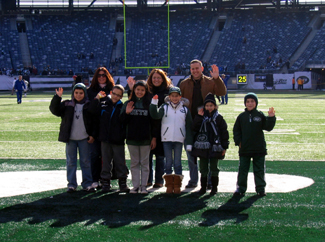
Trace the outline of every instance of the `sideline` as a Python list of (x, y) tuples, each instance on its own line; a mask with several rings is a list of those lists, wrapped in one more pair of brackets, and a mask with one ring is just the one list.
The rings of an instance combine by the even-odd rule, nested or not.
[[(0, 179), (2, 185), (0, 197), (8, 197), (46, 191), (64, 188), (67, 186), (66, 179), (66, 170), (60, 171), (34, 171), (12, 172), (1, 172)], [(305, 188), (312, 185), (315, 181), (313, 179), (306, 177), (281, 174), (274, 174), (266, 173), (266, 180), (267, 184), (266, 189), (266, 193), (286, 193)], [(220, 172), (219, 177), (219, 181), (218, 192), (234, 192), (236, 188), (237, 172)], [(200, 185), (194, 189), (185, 189), (189, 179), (188, 171), (184, 171), (184, 177), (182, 185), (182, 192), (195, 192), (200, 189)], [(248, 176), (248, 186), (247, 193), (255, 193), (255, 189), (253, 173), (250, 172)], [(148, 192), (165, 192), (166, 188), (165, 187), (157, 189), (152, 187), (148, 188)], [(81, 171), (77, 170), (77, 180), (80, 185), (81, 179)], [(131, 180), (131, 173), (127, 179)], [(113, 187), (113, 189), (117, 189), (119, 187)], [(81, 189), (79, 185), (78, 189)]]

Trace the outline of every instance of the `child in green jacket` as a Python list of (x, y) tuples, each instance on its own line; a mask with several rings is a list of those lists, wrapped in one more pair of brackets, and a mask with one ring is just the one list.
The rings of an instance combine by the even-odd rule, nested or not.
[(244, 196), (247, 189), (247, 179), (251, 158), (253, 161), (253, 167), (255, 183), (255, 190), (259, 196), (266, 196), (265, 189), (266, 184), (265, 179), (265, 156), (267, 153), (266, 144), (263, 130), (271, 131), (274, 127), (276, 122), (275, 111), (273, 107), (269, 108), (268, 117), (267, 117), (261, 112), (256, 109), (258, 104), (258, 96), (254, 93), (249, 93), (244, 97), (245, 111), (238, 116), (234, 125), (233, 132), (235, 145), (239, 146), (239, 168), (237, 180), (237, 188), (234, 195), (240, 196)]

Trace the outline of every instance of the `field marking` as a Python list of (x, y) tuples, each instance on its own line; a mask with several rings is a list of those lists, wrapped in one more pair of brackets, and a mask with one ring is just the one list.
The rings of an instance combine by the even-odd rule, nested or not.
[(270, 132), (265, 132), (265, 134), (288, 134), (299, 135), (301, 134), (294, 129), (274, 129)]
[[(12, 172), (1, 172), (0, 180), (2, 180), (2, 184), (8, 184), (2, 186), (0, 197), (8, 197), (27, 194), (47, 191), (64, 188), (67, 186), (66, 177), (66, 173), (65, 169), (60, 171), (34, 171)], [(266, 180), (267, 184), (266, 189), (266, 193), (284, 193), (291, 192), (311, 186), (314, 182), (311, 178), (306, 177), (282, 174), (272, 174), (266, 173)], [(218, 192), (234, 192), (236, 187), (237, 172), (219, 172), (219, 181)], [(184, 189), (189, 180), (189, 171), (183, 171), (184, 177), (182, 184), (182, 192), (197, 192), (201, 187), (199, 186), (194, 189)], [(247, 193), (255, 193), (254, 177), (252, 173), (249, 173), (248, 178), (248, 186)], [(148, 192), (165, 192), (166, 188), (164, 187), (158, 189), (149, 187)], [(81, 179), (82, 181), (81, 171), (77, 170), (77, 180), (80, 185)], [(131, 180), (131, 174), (128, 179)], [(117, 189), (117, 187), (113, 187), (113, 189)]]
[[(243, 112), (245, 108), (243, 106), (243, 109), (241, 109), (235, 108), (234, 111), (239, 112)], [(257, 108), (258, 111), (267, 112), (270, 110), (268, 109), (261, 109)]]
[[(244, 103), (240, 104), (242, 103), (235, 103), (235, 105), (239, 106), (237, 105), (244, 106)], [(266, 106), (266, 104), (260, 104), (259, 102), (258, 106)]]
[(41, 99), (27, 100), (23, 99), (23, 102), (49, 102), (53, 99)]

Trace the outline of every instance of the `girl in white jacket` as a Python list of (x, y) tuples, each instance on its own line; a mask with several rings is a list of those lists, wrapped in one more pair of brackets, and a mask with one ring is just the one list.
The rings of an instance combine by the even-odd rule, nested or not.
[[(181, 182), (183, 178), (181, 161), (182, 149), (185, 140), (186, 150), (191, 151), (193, 139), (192, 130), (192, 120), (190, 112), (186, 105), (190, 102), (186, 99), (181, 97), (181, 90), (177, 87), (171, 87), (169, 91), (169, 96), (165, 98), (165, 103), (158, 108), (158, 97), (156, 94), (153, 98), (150, 107), (150, 115), (155, 119), (162, 119), (161, 134), (166, 160), (166, 168), (164, 178), (166, 182), (167, 193), (180, 193)], [(175, 174), (172, 174), (172, 167), (174, 167)]]

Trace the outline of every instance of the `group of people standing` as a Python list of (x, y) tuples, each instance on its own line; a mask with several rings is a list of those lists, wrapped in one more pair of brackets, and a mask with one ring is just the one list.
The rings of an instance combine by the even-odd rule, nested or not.
[[(62, 101), (63, 88), (57, 89), (50, 105), (51, 112), (62, 119), (59, 136), (59, 141), (66, 142), (68, 192), (74, 192), (77, 188), (76, 174), (77, 164), (77, 153), (79, 148), (80, 164), (82, 172), (82, 186), (85, 191), (92, 192), (101, 188), (103, 192), (109, 192), (111, 188), (111, 180), (118, 179), (120, 192), (148, 194), (147, 187), (152, 185), (156, 188), (163, 187), (164, 183), (167, 188), (166, 193), (180, 193), (183, 177), (181, 161), (182, 150), (184, 145), (188, 160), (190, 179), (185, 188), (194, 188), (198, 186), (198, 166), (197, 157), (200, 157), (201, 186), (200, 195), (205, 193), (210, 181), (211, 187), (211, 195), (216, 194), (219, 181), (218, 159), (223, 159), (229, 144), (229, 136), (226, 123), (219, 111), (214, 97), (227, 95), (227, 90), (225, 84), (219, 75), (219, 68), (212, 64), (211, 77), (204, 76), (202, 62), (194, 59), (190, 64), (191, 76), (181, 82), (179, 87), (174, 87), (164, 71), (160, 69), (153, 69), (146, 81), (136, 81), (130, 76), (127, 81), (130, 89), (128, 100), (123, 104), (121, 100), (124, 92), (124, 87), (120, 85), (115, 85), (114, 80), (106, 68), (102, 67), (97, 69), (88, 89), (83, 83), (78, 83), (73, 87), (72, 100)], [(254, 130), (253, 137), (258, 129), (259, 140), (264, 139), (263, 129), (271, 130), (275, 123), (274, 110), (270, 110), (267, 118), (257, 111), (258, 118), (253, 117), (253, 122), (260, 122), (261, 126)], [(124, 146), (126, 142), (131, 160), (130, 167), (132, 178), (132, 190), (127, 186), (128, 168), (126, 164)], [(257, 156), (266, 154), (265, 140), (261, 147), (262, 150), (257, 149)], [(240, 142), (243, 138), (237, 135), (236, 146), (248, 148)], [(246, 169), (251, 157), (254, 165), (254, 154), (248, 153), (249, 159), (244, 160)], [(244, 183), (236, 192), (241, 195), (246, 191)], [(153, 165), (155, 156), (155, 178), (153, 174)], [(237, 124), (236, 132), (239, 133), (241, 126)], [(265, 185), (256, 192), (264, 192)], [(247, 112), (255, 111), (257, 104), (257, 97), (255, 107)], [(263, 163), (263, 159), (259, 159), (259, 163)], [(241, 181), (246, 177), (243, 173)]]

